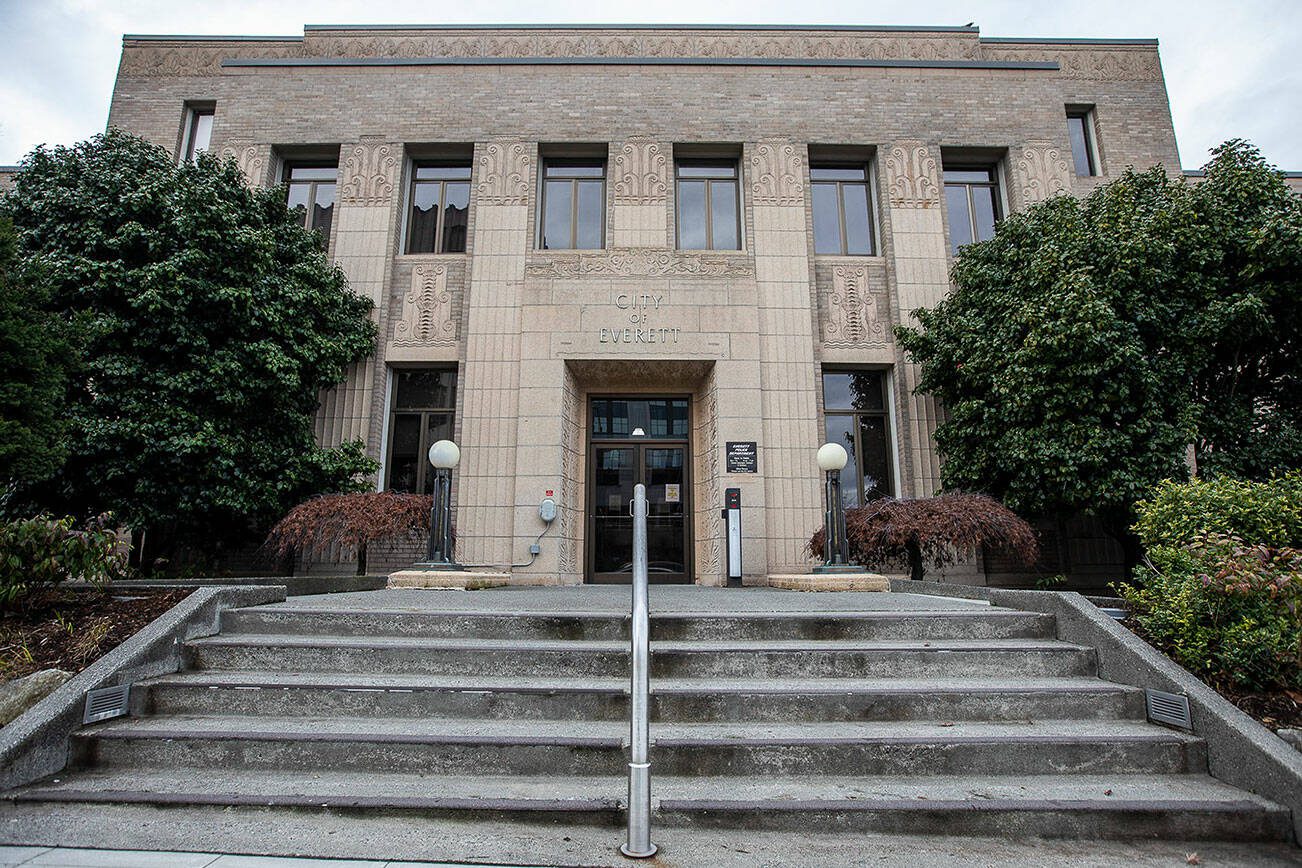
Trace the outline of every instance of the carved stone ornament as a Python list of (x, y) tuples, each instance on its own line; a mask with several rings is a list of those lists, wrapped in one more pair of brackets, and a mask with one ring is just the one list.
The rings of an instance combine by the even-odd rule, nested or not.
[(717, 390), (712, 386), (709, 390), (709, 397), (705, 411), (707, 415), (707, 427), (705, 439), (708, 444), (708, 449), (704, 467), (710, 498), (705, 511), (708, 523), (707, 539), (701, 571), (706, 576), (720, 575), (722, 571), (721, 559), (722, 554), (720, 541), (723, 537), (720, 511), (713, 506), (723, 501), (720, 489), (719, 456), (720, 451), (717, 394)]
[(885, 159), (887, 178), (888, 201), (892, 208), (930, 208), (939, 206), (940, 194), (938, 164), (927, 146), (920, 142), (900, 142), (890, 148)]
[(560, 513), (560, 536), (558, 550), (558, 568), (564, 574), (577, 574), (582, 568), (578, 555), (578, 505), (580, 501), (579, 478), (581, 470), (581, 455), (583, 447), (584, 423), (581, 404), (574, 377), (566, 371), (562, 389), (562, 490), (564, 498)]
[(720, 277), (753, 275), (754, 264), (746, 255), (730, 255), (684, 253), (644, 248), (618, 248), (613, 250), (588, 253), (565, 253), (538, 255), (526, 264), (526, 275), (534, 277), (569, 278), (592, 275), (617, 276), (681, 276)]
[(451, 291), (447, 288), (447, 266), (443, 264), (424, 264), (415, 267), (412, 274), (410, 291), (403, 297), (401, 316), (394, 329), (393, 344), (399, 347), (446, 345), (456, 342), (456, 328), (453, 318)]
[(1115, 48), (1055, 47), (1049, 48), (998, 46), (983, 46), (983, 54), (993, 60), (1028, 61), (1050, 61), (1059, 63), (1058, 75), (1065, 78), (1104, 81), (1127, 80), (1160, 80), (1161, 72), (1157, 50), (1151, 47), (1119, 49)]
[(223, 159), (235, 159), (250, 186), (256, 187), (264, 185), (269, 152), (269, 148), (246, 141), (234, 140), (227, 143), (221, 148), (220, 155)]
[(666, 201), (668, 194), (668, 160), (659, 143), (645, 141), (631, 141), (624, 144), (615, 156), (613, 177), (614, 199), (617, 204), (659, 204)]
[(485, 145), (479, 164), (478, 204), (495, 205), (516, 205), (527, 204), (529, 196), (531, 156), (526, 145), (520, 142), (490, 142)]
[(826, 292), (823, 330), (824, 346), (832, 348), (884, 347), (888, 345), (887, 328), (878, 306), (878, 298), (868, 290), (868, 268), (861, 266), (838, 266), (833, 267), (832, 287)]
[(345, 148), (346, 154), (339, 195), (340, 202), (358, 205), (386, 205), (390, 203), (397, 182), (399, 169), (398, 146), (365, 138), (357, 144)]
[(1072, 168), (1056, 145), (1045, 143), (1028, 143), (1019, 152), (1014, 163), (1015, 179), (1020, 196), (1019, 203), (1022, 209), (1058, 194), (1071, 192)]
[(760, 143), (755, 148), (751, 160), (752, 202), (757, 205), (804, 205), (803, 163), (798, 149), (794, 145), (781, 143)]

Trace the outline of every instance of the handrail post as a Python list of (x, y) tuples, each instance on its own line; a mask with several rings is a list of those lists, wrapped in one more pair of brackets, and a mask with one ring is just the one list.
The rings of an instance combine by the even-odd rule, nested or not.
[(653, 856), (659, 848), (650, 841), (650, 765), (648, 751), (649, 729), (649, 649), (647, 505), (645, 484), (637, 484), (634, 489), (633, 512), (633, 554), (631, 636), (630, 747), (627, 842), (619, 848), (625, 856), (640, 858)]

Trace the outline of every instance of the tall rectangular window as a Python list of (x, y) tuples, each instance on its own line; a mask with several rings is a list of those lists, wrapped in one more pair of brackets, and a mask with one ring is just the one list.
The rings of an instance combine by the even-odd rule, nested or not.
[(1089, 110), (1073, 110), (1069, 109), (1067, 113), (1068, 132), (1074, 161), (1075, 175), (1083, 177), (1098, 175), (1098, 163), (1094, 144), (1092, 114)]
[(732, 250), (740, 249), (740, 219), (738, 173), (736, 161), (728, 160), (681, 160), (675, 164), (678, 249), (701, 249)]
[(288, 188), (287, 203), (290, 208), (299, 210), (304, 227), (320, 233), (323, 248), (329, 242), (335, 198), (338, 169), (336, 164), (290, 164), (285, 166), (285, 178)]
[(430, 494), (433, 490), (433, 471), (426, 456), (431, 445), (442, 439), (452, 439), (456, 394), (456, 370), (451, 368), (393, 369), (393, 387), (391, 403), (389, 447), (387, 453), (386, 490), (401, 492)]
[(961, 247), (969, 243), (987, 240), (993, 237), (996, 223), (1000, 218), (997, 172), (994, 167), (946, 170), (943, 174), (952, 248), (954, 254)]
[(543, 249), (598, 249), (604, 247), (605, 203), (605, 163), (598, 160), (549, 160), (544, 163), (543, 194), (540, 245)]
[(184, 161), (189, 162), (194, 160), (198, 153), (207, 151), (209, 149), (215, 112), (214, 108), (189, 108), (187, 112), (182, 151)]
[(815, 243), (815, 253), (838, 255), (874, 255), (874, 248), (870, 201), (870, 192), (866, 165), (811, 165), (810, 173)]
[(411, 204), (408, 225), (407, 253), (464, 253), (466, 248), (470, 192), (471, 167), (469, 163), (446, 164), (430, 164), (418, 163), (414, 166), (410, 198)]
[(835, 442), (845, 447), (850, 459), (842, 473), (842, 495), (844, 507), (857, 507), (881, 498), (894, 496), (889, 409), (886, 393), (887, 377), (885, 371), (824, 371), (823, 388), (826, 442)]

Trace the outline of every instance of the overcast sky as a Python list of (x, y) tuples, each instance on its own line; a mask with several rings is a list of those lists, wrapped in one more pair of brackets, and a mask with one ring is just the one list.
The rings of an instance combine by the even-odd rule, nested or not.
[(578, 0), (518, 0), (455, 5), (435, 2), (323, 0), (307, 3), (249, 0), (0, 0), (0, 31), (6, 35), (0, 58), (0, 164), (16, 163), (38, 143), (69, 144), (104, 130), (124, 33), (301, 35), (303, 24), (380, 23), (696, 23), (962, 25), (974, 21), (984, 36), (1125, 37), (1158, 38), (1183, 166), (1195, 169), (1204, 163), (1208, 149), (1230, 137), (1252, 140), (1281, 169), (1302, 171), (1302, 4), (1299, 0), (919, 0), (885, 3), (868, 0), (804, 0), (798, 3), (763, 0), (662, 0), (658, 3)]

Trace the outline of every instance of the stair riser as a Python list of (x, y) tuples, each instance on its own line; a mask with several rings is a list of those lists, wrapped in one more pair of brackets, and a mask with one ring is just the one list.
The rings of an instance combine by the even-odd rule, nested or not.
[(775, 811), (761, 807), (725, 810), (698, 810), (670, 805), (661, 809), (653, 819), (654, 826), (711, 829), (785, 831), (796, 833), (829, 832), (905, 834), (1015, 838), (1035, 837), (1069, 839), (1130, 839), (1252, 841), (1289, 841), (1292, 834), (1287, 815), (1253, 808), (1240, 811), (1191, 809), (1174, 806), (1164, 809), (1067, 808), (1047, 804), (1041, 809), (974, 809), (970, 807), (896, 810), (819, 809)]
[[(652, 655), (652, 677), (987, 677), (993, 671), (1005, 676), (1066, 676), (1093, 675), (1093, 652), (1065, 648), (1050, 650), (985, 650), (954, 652), (921, 650), (859, 651), (799, 650), (795, 651), (691, 652), (660, 651)], [(606, 677), (628, 677), (628, 654), (617, 652), (486, 650), (441, 650), (436, 652), (399, 648), (192, 645), (191, 667), (198, 669), (222, 669), (405, 674)]]
[[(1141, 719), (1144, 713), (1142, 695), (1136, 692), (1037, 692), (954, 692), (923, 694), (891, 693), (864, 695), (806, 693), (778, 694), (652, 694), (651, 719), (666, 722), (958, 720)], [(427, 690), (378, 692), (304, 688), (236, 689), (165, 685), (137, 691), (136, 714), (232, 714), (286, 717), (353, 716), (565, 720), (627, 720), (628, 698), (621, 693)]]
[[(453, 614), (404, 613), (400, 615), (340, 612), (287, 612), (248, 609), (227, 611), (223, 616), (223, 635), (252, 634), (309, 636), (386, 636), (432, 638), (488, 638), (598, 640), (628, 640), (627, 620), (622, 617), (570, 616), (461, 616)], [(1055, 620), (1047, 614), (1018, 613), (1007, 615), (977, 614), (956, 616), (809, 617), (681, 616), (651, 618), (652, 640), (697, 640), (770, 639), (777, 640), (972, 639), (1053, 638)]]
[[(1178, 773), (1206, 768), (1200, 748), (1176, 742), (1095, 743), (1002, 741), (969, 743), (765, 744), (652, 744), (652, 764), (654, 774), (686, 776), (765, 776), (791, 774), (882, 775), (960, 775)], [(490, 742), (424, 744), (288, 739), (221, 739), (184, 737), (87, 739), (78, 749), (81, 763), (120, 767), (177, 766), (250, 769), (499, 774), (600, 775), (625, 773), (627, 760), (624, 748), (614, 745), (525, 745)]]

